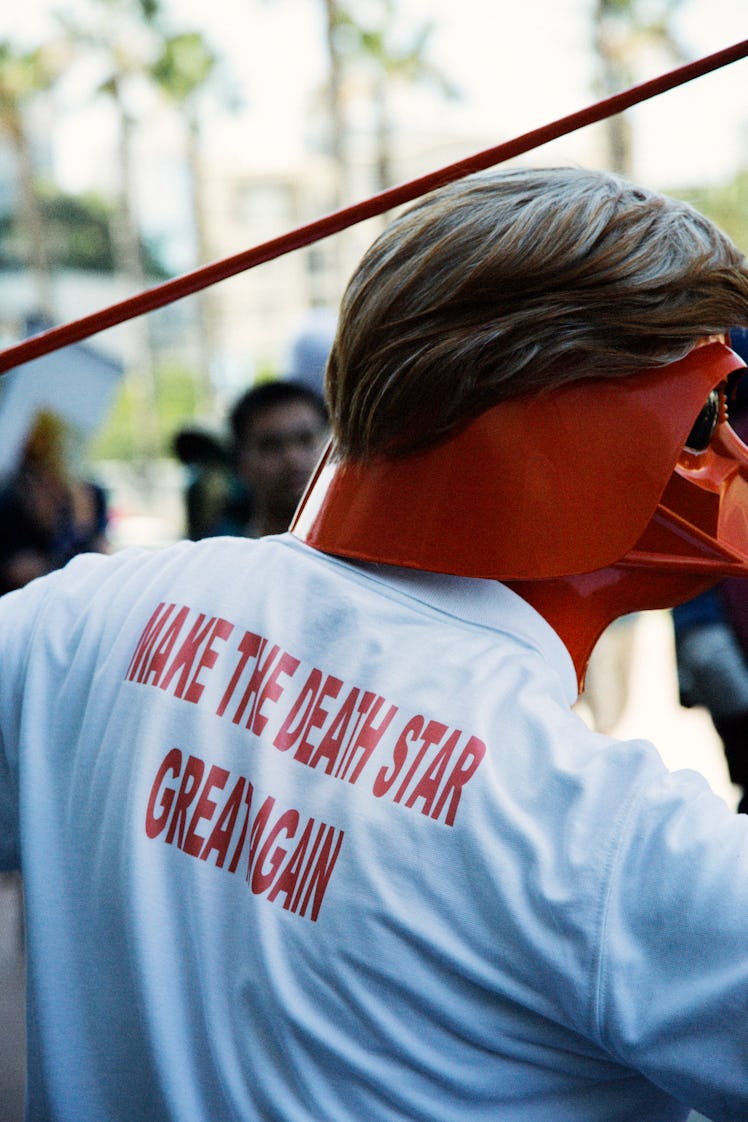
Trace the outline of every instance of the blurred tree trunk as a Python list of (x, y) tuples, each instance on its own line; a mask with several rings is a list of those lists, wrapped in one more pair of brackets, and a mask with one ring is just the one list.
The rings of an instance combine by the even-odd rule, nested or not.
[(337, 0), (324, 0), (325, 26), (325, 40), (328, 67), (327, 92), (329, 123), (329, 145), (335, 176), (332, 188), (331, 209), (339, 209), (347, 195), (347, 157), (346, 128), (343, 97), (344, 65), (340, 34), (342, 27), (350, 22), (350, 16)]
[[(654, 48), (663, 51), (669, 62), (678, 63), (686, 60), (672, 25), (673, 16), (684, 0), (654, 0), (648, 3), (641, 0), (595, 0), (592, 11), (593, 27), (593, 45), (598, 64), (595, 87), (600, 97), (606, 97), (621, 91), (636, 82), (638, 65), (645, 50)], [(607, 152), (607, 164), (610, 170), (630, 178), (634, 171), (633, 135), (629, 116), (624, 113), (609, 117), (604, 123)]]
[(34, 100), (52, 88), (62, 70), (64, 58), (56, 43), (31, 51), (19, 50), (6, 40), (0, 43), (0, 129), (9, 139), (15, 157), (18, 222), (32, 278), (35, 308), (29, 310), (47, 319), (54, 319), (53, 276), (38, 178), (35, 165), (33, 147), (27, 125), (27, 113)]
[[(94, 92), (111, 100), (117, 123), (117, 184), (114, 195), (115, 207), (111, 227), (115, 267), (134, 294), (146, 288), (136, 194), (136, 164), (135, 145), (138, 117), (131, 107), (133, 91), (147, 89), (150, 82), (149, 69), (158, 50), (158, 38), (154, 24), (159, 11), (159, 0), (95, 0), (95, 4), (83, 10), (85, 22), (65, 11), (58, 17), (72, 48), (89, 58), (99, 56), (106, 76)], [(130, 321), (127, 327), (129, 342), (128, 372), (136, 402), (133, 437), (135, 447), (140, 448), (144, 480), (147, 484), (150, 463), (160, 452), (157, 393), (151, 341), (151, 321), (142, 315)]]
[[(219, 61), (200, 34), (190, 32), (162, 38), (160, 53), (150, 72), (159, 92), (181, 118), (184, 129), (185, 158), (190, 192), (191, 216), (198, 265), (207, 264), (213, 257), (208, 231), (201, 147), (199, 104), (201, 95), (209, 85)], [(201, 411), (210, 412), (213, 404), (213, 382), (211, 376), (217, 352), (217, 307), (213, 291), (209, 287), (195, 295), (198, 314), (198, 349), (200, 404)]]
[(431, 22), (418, 28), (409, 41), (401, 46), (396, 40), (397, 9), (394, 0), (380, 0), (379, 16), (376, 23), (355, 28), (356, 52), (359, 60), (370, 73), (369, 85), (375, 120), (374, 155), (378, 190), (383, 191), (393, 185), (393, 139), (395, 131), (393, 125), (392, 94), (398, 87), (431, 86), (441, 98), (453, 99), (460, 95), (444, 73), (429, 60), (429, 48), (434, 26)]
[[(102, 89), (114, 103), (118, 122), (118, 182), (111, 224), (113, 250), (116, 270), (126, 279), (128, 287), (133, 293), (143, 291), (147, 284), (141, 247), (141, 237), (137, 218), (134, 146), (136, 123), (126, 106), (121, 75), (114, 73)], [(157, 391), (152, 352), (150, 323), (146, 315), (129, 320), (128, 331), (130, 342), (129, 366), (136, 400), (135, 423), (137, 428), (135, 445), (141, 447), (143, 460), (147, 464), (159, 455), (158, 411)]]

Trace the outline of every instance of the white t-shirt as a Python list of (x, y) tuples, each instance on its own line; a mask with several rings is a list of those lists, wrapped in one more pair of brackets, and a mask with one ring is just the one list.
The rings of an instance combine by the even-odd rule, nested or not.
[(67, 569), (0, 600), (0, 864), (22, 866), (26, 893), (28, 954), (29, 1118), (67, 1122), (365, 1122), (661, 1122), (684, 1119), (691, 1105), (716, 1120), (748, 1118), (748, 819), (731, 813), (695, 773), (668, 774), (651, 744), (617, 742), (591, 733), (570, 708), (576, 695), (573, 665), (558, 637), (529, 605), (497, 583), (349, 564), (318, 554), (286, 536), (258, 541), (226, 538), (72, 561)]

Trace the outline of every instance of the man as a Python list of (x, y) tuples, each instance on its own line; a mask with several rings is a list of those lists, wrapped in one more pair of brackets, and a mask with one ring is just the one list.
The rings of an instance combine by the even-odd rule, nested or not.
[[(323, 400), (309, 387), (289, 380), (261, 383), (244, 393), (232, 408), (229, 419), (232, 436), (235, 473), (248, 498), (239, 504), (242, 509), (240, 517), (236, 518), (236, 507), (230, 508), (219, 527), (219, 532), (231, 532), (253, 537), (281, 533), (287, 529), (318, 458), (328, 430), (327, 414)], [(252, 512), (247, 521), (246, 515), (247, 504)]]
[(505, 171), (471, 178), (429, 196), (397, 219), (365, 256), (346, 292), (327, 376), (334, 440), (290, 533), (258, 541), (216, 539), (148, 552), (82, 559), (0, 603), (0, 852), (6, 868), (21, 862), (27, 894), (30, 1118), (204, 1120), (676, 1122), (696, 1107), (714, 1120), (748, 1118), (748, 955), (748, 827), (693, 773), (668, 774), (651, 744), (618, 742), (590, 731), (572, 710), (594, 640), (615, 615), (681, 599), (748, 565), (746, 451), (728, 429), (725, 402), (741, 362), (723, 342), (728, 325), (748, 322), (748, 269), (732, 243), (688, 207), (599, 172), (557, 169)]
[(108, 550), (106, 531), (108, 518), (106, 494), (99, 485), (90, 480), (77, 478), (70, 465), (69, 436), (65, 422), (56, 414), (42, 409), (36, 416), (30, 427), (17, 468), (0, 486), (0, 595), (23, 586), (30, 580), (62, 566), (77, 553)]

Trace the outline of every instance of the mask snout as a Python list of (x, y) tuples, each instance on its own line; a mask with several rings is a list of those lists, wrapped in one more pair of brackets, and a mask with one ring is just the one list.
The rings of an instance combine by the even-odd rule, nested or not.
[[(681, 453), (652, 520), (634, 549), (625, 560), (631, 563), (701, 572), (710, 571), (717, 575), (748, 575), (748, 449), (729, 423), (723, 401), (713, 433), (699, 450), (686, 446)], [(701, 418), (695, 425), (688, 443), (697, 444)]]

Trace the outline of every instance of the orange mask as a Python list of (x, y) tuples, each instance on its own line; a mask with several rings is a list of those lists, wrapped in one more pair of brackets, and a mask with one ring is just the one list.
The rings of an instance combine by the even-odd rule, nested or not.
[(727, 345), (712, 343), (695, 349), (679, 362), (625, 378), (580, 381), (497, 405), (437, 446), (400, 458), (381, 458), (366, 464), (336, 462), (328, 448), (304, 496), (292, 526), (292, 533), (316, 549), (345, 557), (505, 582), (540, 611), (564, 640), (573, 657), (581, 687), (589, 654), (603, 629), (619, 615), (646, 608), (671, 607), (710, 587), (724, 575), (748, 575), (748, 451), (727, 423), (724, 394), (720, 392), (714, 433), (699, 453), (684, 448), (695, 422), (711, 393), (745, 364)]

